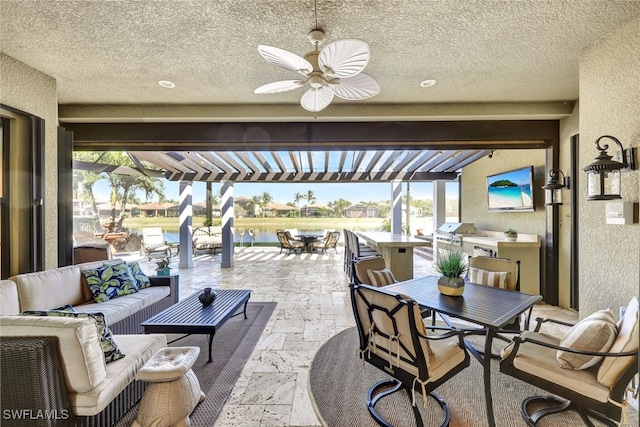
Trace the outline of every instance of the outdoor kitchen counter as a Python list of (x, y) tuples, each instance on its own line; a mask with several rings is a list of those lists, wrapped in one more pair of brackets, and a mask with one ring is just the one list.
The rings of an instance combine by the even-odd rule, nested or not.
[(383, 256), (387, 268), (391, 270), (396, 280), (401, 281), (413, 279), (413, 248), (419, 246), (431, 246), (431, 242), (426, 240), (414, 238), (407, 236), (385, 232), (357, 232), (357, 235), (369, 246), (375, 249)]
[(478, 234), (462, 236), (462, 242), (461, 249), (471, 255), (473, 255), (476, 247), (495, 250), (496, 256), (520, 261), (520, 287), (521, 291), (529, 294), (536, 295), (540, 295), (540, 254), (541, 240), (539, 235), (523, 234), (519, 233), (516, 241), (509, 241), (505, 240), (504, 233), (500, 232), (483, 230), (478, 230)]
[(485, 246), (500, 247), (500, 246), (517, 247), (530, 247), (539, 248), (541, 245), (540, 237), (538, 235), (524, 234), (518, 234), (518, 237), (516, 241), (506, 241), (503, 232), (495, 232), (479, 230), (477, 235), (466, 235), (462, 236), (463, 243), (477, 244)]

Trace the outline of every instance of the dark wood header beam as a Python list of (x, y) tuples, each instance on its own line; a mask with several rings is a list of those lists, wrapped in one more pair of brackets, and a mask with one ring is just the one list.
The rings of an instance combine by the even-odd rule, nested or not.
[(74, 133), (74, 150), (133, 150), (166, 151), (206, 150), (225, 151), (250, 150), (356, 150), (436, 148), (470, 149), (546, 148), (559, 136), (559, 122), (554, 120), (528, 121), (476, 121), (370, 122), (266, 123), (68, 123), (66, 128)]

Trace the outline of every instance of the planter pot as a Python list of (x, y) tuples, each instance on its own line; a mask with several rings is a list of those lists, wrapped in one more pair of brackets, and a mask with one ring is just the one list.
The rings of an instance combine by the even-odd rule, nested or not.
[(505, 240), (508, 241), (517, 241), (517, 235), (505, 235)]
[(438, 288), (440, 292), (444, 295), (451, 296), (460, 296), (463, 294), (465, 285), (464, 279), (461, 277), (455, 277), (451, 278), (443, 276), (438, 279)]
[(162, 269), (157, 269), (156, 272), (157, 276), (169, 276), (170, 274), (171, 269), (169, 268), (166, 268)]

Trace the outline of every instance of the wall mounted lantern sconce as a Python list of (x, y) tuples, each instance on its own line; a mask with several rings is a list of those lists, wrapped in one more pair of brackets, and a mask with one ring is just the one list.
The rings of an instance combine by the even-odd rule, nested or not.
[(566, 177), (562, 171), (558, 169), (551, 169), (549, 172), (549, 177), (546, 184), (542, 188), (545, 192), (545, 205), (549, 206), (552, 205), (562, 205), (562, 189), (570, 189), (570, 181), (569, 177)]
[[(622, 145), (618, 139), (609, 135), (603, 135), (597, 139), (595, 143), (597, 148), (600, 152), (593, 162), (582, 169), (587, 173), (587, 200), (606, 200), (621, 199), (621, 170), (635, 170), (635, 148), (623, 149)], [(618, 147), (622, 162), (614, 160), (607, 152), (609, 145), (605, 144), (601, 147), (600, 142), (604, 138), (608, 138), (615, 142)]]

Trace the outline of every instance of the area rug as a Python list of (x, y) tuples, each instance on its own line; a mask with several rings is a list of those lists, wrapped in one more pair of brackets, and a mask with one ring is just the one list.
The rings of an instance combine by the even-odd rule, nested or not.
[[(236, 316), (228, 320), (217, 332), (213, 340), (212, 353), (212, 362), (208, 364), (208, 335), (192, 335), (174, 342), (170, 346), (196, 346), (201, 348), (200, 354), (192, 369), (198, 378), (201, 388), (206, 394), (205, 400), (196, 407), (190, 418), (192, 427), (211, 427), (214, 423), (231, 392), (276, 306), (276, 302), (249, 302), (247, 306), (247, 319), (242, 315)], [(135, 418), (137, 411), (137, 404), (115, 425), (119, 427), (129, 427)], [(168, 334), (167, 338), (169, 342), (179, 336)]]
[[(320, 349), (315, 356), (310, 369), (309, 387), (314, 409), (324, 425), (332, 427), (354, 426), (363, 427), (377, 427), (376, 423), (367, 410), (366, 395), (369, 388), (373, 383), (390, 377), (381, 371), (368, 364), (363, 364), (357, 355), (358, 339), (356, 328), (349, 328), (328, 340)], [(479, 426), (487, 426), (481, 365), (472, 356), (470, 366), (437, 389), (437, 393), (448, 403), (451, 413), (451, 427)], [(493, 400), (496, 426), (525, 426), (519, 411), (521, 401), (529, 396), (547, 393), (540, 389), (500, 373), (498, 361), (494, 360), (491, 367)], [(380, 414), (394, 426), (414, 426), (415, 422), (407, 392), (398, 392), (381, 400), (376, 406)], [(580, 417), (574, 412), (565, 412), (541, 421), (539, 426), (584, 427)], [(443, 411), (431, 398), (426, 409), (419, 403), (425, 426), (439, 426), (443, 419)], [(629, 407), (629, 426), (638, 426), (638, 412)]]

